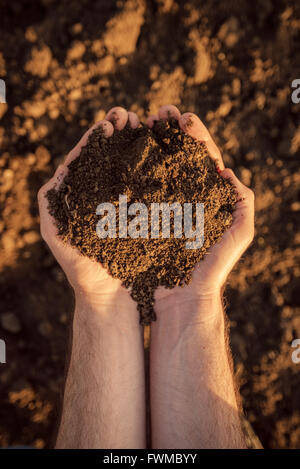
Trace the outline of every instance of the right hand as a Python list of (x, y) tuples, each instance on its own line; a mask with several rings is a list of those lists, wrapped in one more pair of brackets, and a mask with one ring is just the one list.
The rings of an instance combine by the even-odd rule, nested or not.
[(177, 309), (188, 307), (191, 312), (203, 300), (213, 299), (219, 296), (228, 275), (236, 263), (252, 241), (254, 234), (254, 192), (240, 182), (231, 169), (225, 169), (221, 154), (205, 126), (195, 114), (189, 112), (181, 115), (179, 110), (175, 106), (167, 105), (159, 109), (158, 115), (148, 117), (147, 123), (151, 128), (154, 120), (167, 118), (170, 114), (177, 119), (182, 130), (195, 139), (205, 142), (211, 157), (214, 161), (221, 176), (230, 180), (235, 187), (239, 199), (233, 213), (233, 223), (218, 242), (209, 249), (204, 258), (195, 267), (190, 284), (183, 287), (176, 287), (172, 289), (168, 289), (161, 287), (156, 291), (155, 310), (158, 315), (164, 312), (171, 312)]

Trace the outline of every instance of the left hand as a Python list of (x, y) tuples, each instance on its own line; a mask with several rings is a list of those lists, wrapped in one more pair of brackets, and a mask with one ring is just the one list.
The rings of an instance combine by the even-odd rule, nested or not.
[(48, 245), (56, 259), (64, 271), (70, 283), (74, 290), (77, 302), (83, 302), (92, 307), (93, 310), (104, 309), (115, 314), (119, 311), (124, 315), (127, 311), (133, 317), (138, 318), (136, 304), (132, 299), (126, 288), (122, 286), (121, 281), (110, 276), (101, 264), (82, 255), (77, 250), (61, 240), (57, 234), (57, 229), (54, 218), (49, 214), (48, 207), (48, 201), (46, 195), (47, 191), (54, 187), (57, 190), (67, 173), (70, 162), (79, 156), (82, 147), (86, 145), (89, 136), (95, 128), (101, 126), (106, 136), (109, 137), (114, 133), (114, 126), (119, 130), (125, 127), (128, 120), (133, 128), (139, 125), (138, 117), (134, 113), (128, 112), (124, 109), (119, 107), (115, 107), (110, 110), (106, 116), (106, 119), (97, 123), (88, 130), (83, 136), (79, 142), (67, 156), (63, 164), (58, 167), (53, 177), (39, 190), (38, 197), (40, 216), (41, 235)]

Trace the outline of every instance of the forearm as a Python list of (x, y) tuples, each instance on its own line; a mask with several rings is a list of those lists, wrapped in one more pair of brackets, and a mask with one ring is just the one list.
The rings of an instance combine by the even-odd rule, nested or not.
[(138, 313), (123, 315), (119, 322), (112, 320), (109, 310), (99, 310), (81, 302), (76, 306), (73, 325), (73, 337), (71, 357), (66, 383), (62, 417), (56, 448), (143, 448), (145, 444), (145, 395), (142, 330), (138, 322)]
[(220, 297), (200, 301), (195, 308), (183, 310), (179, 307), (171, 312), (163, 311), (158, 316), (157, 324), (153, 324), (151, 335), (151, 399), (152, 421), (152, 443), (154, 448), (241, 448), (245, 447), (239, 419), (237, 403), (226, 338), (224, 319)]

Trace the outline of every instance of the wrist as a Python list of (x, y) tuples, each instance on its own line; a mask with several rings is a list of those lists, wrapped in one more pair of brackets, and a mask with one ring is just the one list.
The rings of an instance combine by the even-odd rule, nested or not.
[(218, 297), (206, 298), (199, 301), (192, 307), (176, 312), (175, 310), (173, 315), (158, 315), (156, 322), (152, 324), (151, 331), (151, 352), (153, 367), (155, 370), (157, 365), (167, 377), (169, 367), (182, 370), (181, 364), (184, 363), (185, 369), (192, 373), (195, 363), (203, 368), (203, 372), (214, 363), (220, 359), (220, 356), (226, 356), (226, 328), (224, 314), (220, 296)]
[(78, 289), (74, 290), (75, 296), (75, 303), (74, 322), (80, 323), (87, 326), (96, 327), (101, 326), (102, 328), (111, 327), (116, 330), (118, 329), (127, 330), (130, 328), (140, 328), (139, 321), (139, 314), (137, 310), (135, 302), (131, 299), (126, 291), (125, 292), (128, 297), (123, 298), (123, 295), (115, 295), (111, 294), (103, 295), (103, 293), (99, 294), (90, 294)]
[(157, 315), (157, 321), (163, 325), (169, 325), (173, 323), (180, 324), (200, 324), (208, 327), (212, 326), (221, 319), (223, 319), (223, 312), (221, 288), (209, 292), (201, 290), (201, 293), (196, 294), (191, 291), (190, 286), (184, 288), (180, 291), (179, 289), (173, 294), (163, 296), (155, 302), (155, 311)]
[(151, 338), (155, 342), (162, 342), (165, 349), (167, 341), (170, 345), (180, 343), (190, 343), (195, 340), (208, 344), (216, 340), (220, 343), (224, 338), (225, 322), (221, 296), (220, 292), (217, 294), (189, 299), (179, 302), (173, 303), (171, 308), (165, 304), (161, 304), (156, 308), (157, 320), (152, 326), (151, 331)]

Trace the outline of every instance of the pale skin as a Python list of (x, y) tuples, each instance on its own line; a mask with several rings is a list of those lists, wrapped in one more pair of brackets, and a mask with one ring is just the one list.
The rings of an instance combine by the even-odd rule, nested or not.
[[(221, 291), (229, 273), (253, 239), (254, 231), (254, 193), (239, 181), (230, 169), (225, 169), (220, 152), (200, 119), (193, 113), (181, 114), (175, 106), (167, 105), (160, 108), (157, 115), (148, 117), (147, 124), (151, 127), (155, 119), (167, 118), (170, 114), (177, 119), (182, 130), (199, 140), (205, 141), (222, 177), (231, 179), (239, 196), (232, 226), (195, 269), (191, 284), (169, 290), (161, 288), (156, 292), (154, 305), (158, 320), (151, 326), (150, 367), (150, 396), (152, 448), (244, 448), (245, 444), (240, 426), (237, 401), (226, 338)], [(38, 194), (42, 236), (66, 274), (75, 294), (76, 304), (73, 323), (73, 338), (70, 362), (66, 383), (62, 416), (56, 444), (57, 448), (146, 448), (145, 387), (143, 337), (136, 305), (120, 281), (110, 277), (100, 265), (82, 256), (74, 249), (66, 245), (57, 237), (55, 224), (48, 212), (45, 194), (52, 187), (58, 188), (67, 172), (69, 162), (78, 156), (92, 129), (101, 125), (107, 137), (111, 136), (115, 128), (121, 130), (129, 120), (131, 127), (138, 127), (138, 115), (116, 106), (108, 112), (105, 119), (91, 128), (68, 155), (51, 180), (41, 188)]]

